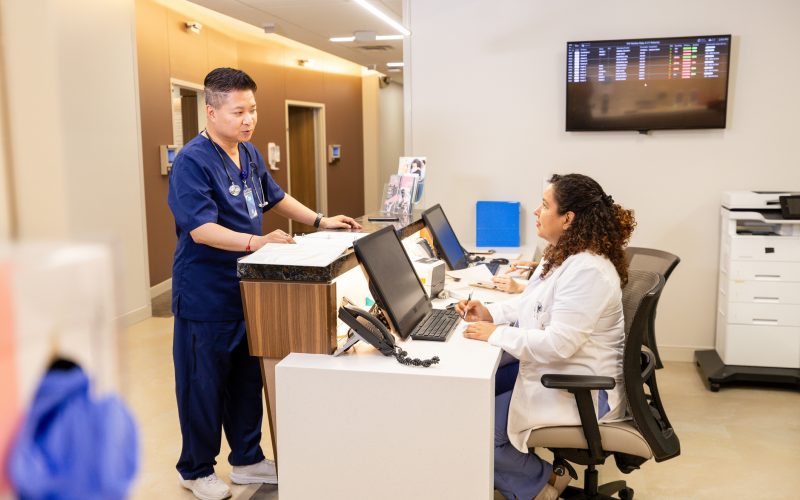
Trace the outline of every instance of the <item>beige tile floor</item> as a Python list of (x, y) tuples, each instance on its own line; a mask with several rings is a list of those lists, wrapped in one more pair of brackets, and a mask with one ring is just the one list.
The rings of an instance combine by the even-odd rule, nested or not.
[[(677, 430), (682, 446), (682, 456), (662, 463), (648, 462), (639, 470), (627, 475), (620, 474), (611, 461), (600, 469), (601, 483), (624, 477), (640, 499), (800, 499), (800, 391), (772, 388), (724, 388), (716, 394), (705, 389), (693, 363), (668, 362), (658, 373), (658, 382), (669, 418)], [(174, 396), (174, 381), (171, 356), (172, 318), (152, 318), (135, 325), (124, 332), (121, 344), (121, 360), (124, 395), (136, 416), (140, 428), (142, 447), (142, 463), (133, 494), (134, 499), (166, 498), (171, 499), (194, 498), (178, 485), (174, 466), (181, 442)], [(224, 439), (216, 472), (226, 481), (231, 468), (226, 461), (228, 450)], [(235, 498), (249, 498), (255, 488), (234, 486), (232, 490)], [(261, 445), (268, 456), (273, 456), (266, 431)]]

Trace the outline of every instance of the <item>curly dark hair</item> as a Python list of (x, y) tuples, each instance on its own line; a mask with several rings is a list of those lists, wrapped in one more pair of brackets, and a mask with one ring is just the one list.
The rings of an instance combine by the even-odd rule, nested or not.
[(553, 191), (559, 214), (563, 215), (570, 211), (574, 213), (574, 217), (569, 227), (560, 237), (556, 244), (548, 244), (543, 253), (544, 263), (541, 276), (546, 277), (551, 270), (558, 267), (570, 256), (585, 251), (607, 257), (615, 267), (623, 288), (628, 280), (628, 267), (624, 250), (628, 243), (636, 223), (633, 211), (624, 208), (614, 202), (613, 198), (605, 193), (600, 185), (592, 178), (580, 174), (556, 175), (549, 180), (553, 187)]

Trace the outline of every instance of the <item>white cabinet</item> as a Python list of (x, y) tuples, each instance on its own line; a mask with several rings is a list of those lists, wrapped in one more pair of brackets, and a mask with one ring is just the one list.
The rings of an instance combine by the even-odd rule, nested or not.
[(721, 234), (716, 349), (724, 364), (759, 367), (800, 368), (800, 220), (784, 220), (771, 211), (755, 211), (732, 210), (722, 207), (721, 212)]

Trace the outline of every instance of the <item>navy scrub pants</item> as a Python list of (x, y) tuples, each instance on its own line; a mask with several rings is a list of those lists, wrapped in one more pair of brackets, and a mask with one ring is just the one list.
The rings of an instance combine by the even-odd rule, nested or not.
[(221, 442), (221, 431), (223, 427), (231, 450), (228, 459), (231, 465), (237, 466), (253, 464), (265, 459), (260, 445), (262, 418), (262, 378), (258, 359), (249, 355), (244, 321), (200, 322), (175, 317), (173, 347), (177, 403), (183, 444), (177, 469), (183, 478), (189, 480), (213, 474)]

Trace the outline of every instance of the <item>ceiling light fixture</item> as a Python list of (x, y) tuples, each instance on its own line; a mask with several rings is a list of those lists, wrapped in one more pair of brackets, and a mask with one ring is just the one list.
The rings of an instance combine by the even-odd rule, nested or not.
[(404, 65), (404, 63), (402, 62), (387, 62), (386, 65), (390, 68), (402, 68)]
[(410, 36), (411, 32), (401, 24), (393, 19), (373, 5), (365, 0), (352, 0), (356, 3), (372, 14), (385, 22), (391, 26), (396, 30), (406, 36)]
[[(404, 36), (402, 35), (378, 35), (373, 38), (377, 41), (382, 41), (403, 40)], [(339, 43), (354, 42), (357, 38), (354, 36), (348, 36), (344, 37), (333, 37), (329, 38), (329, 41)]]
[(354, 38), (355, 36), (355, 41), (360, 42), (372, 42), (376, 40), (376, 33), (373, 31), (367, 31), (362, 30), (353, 32)]

